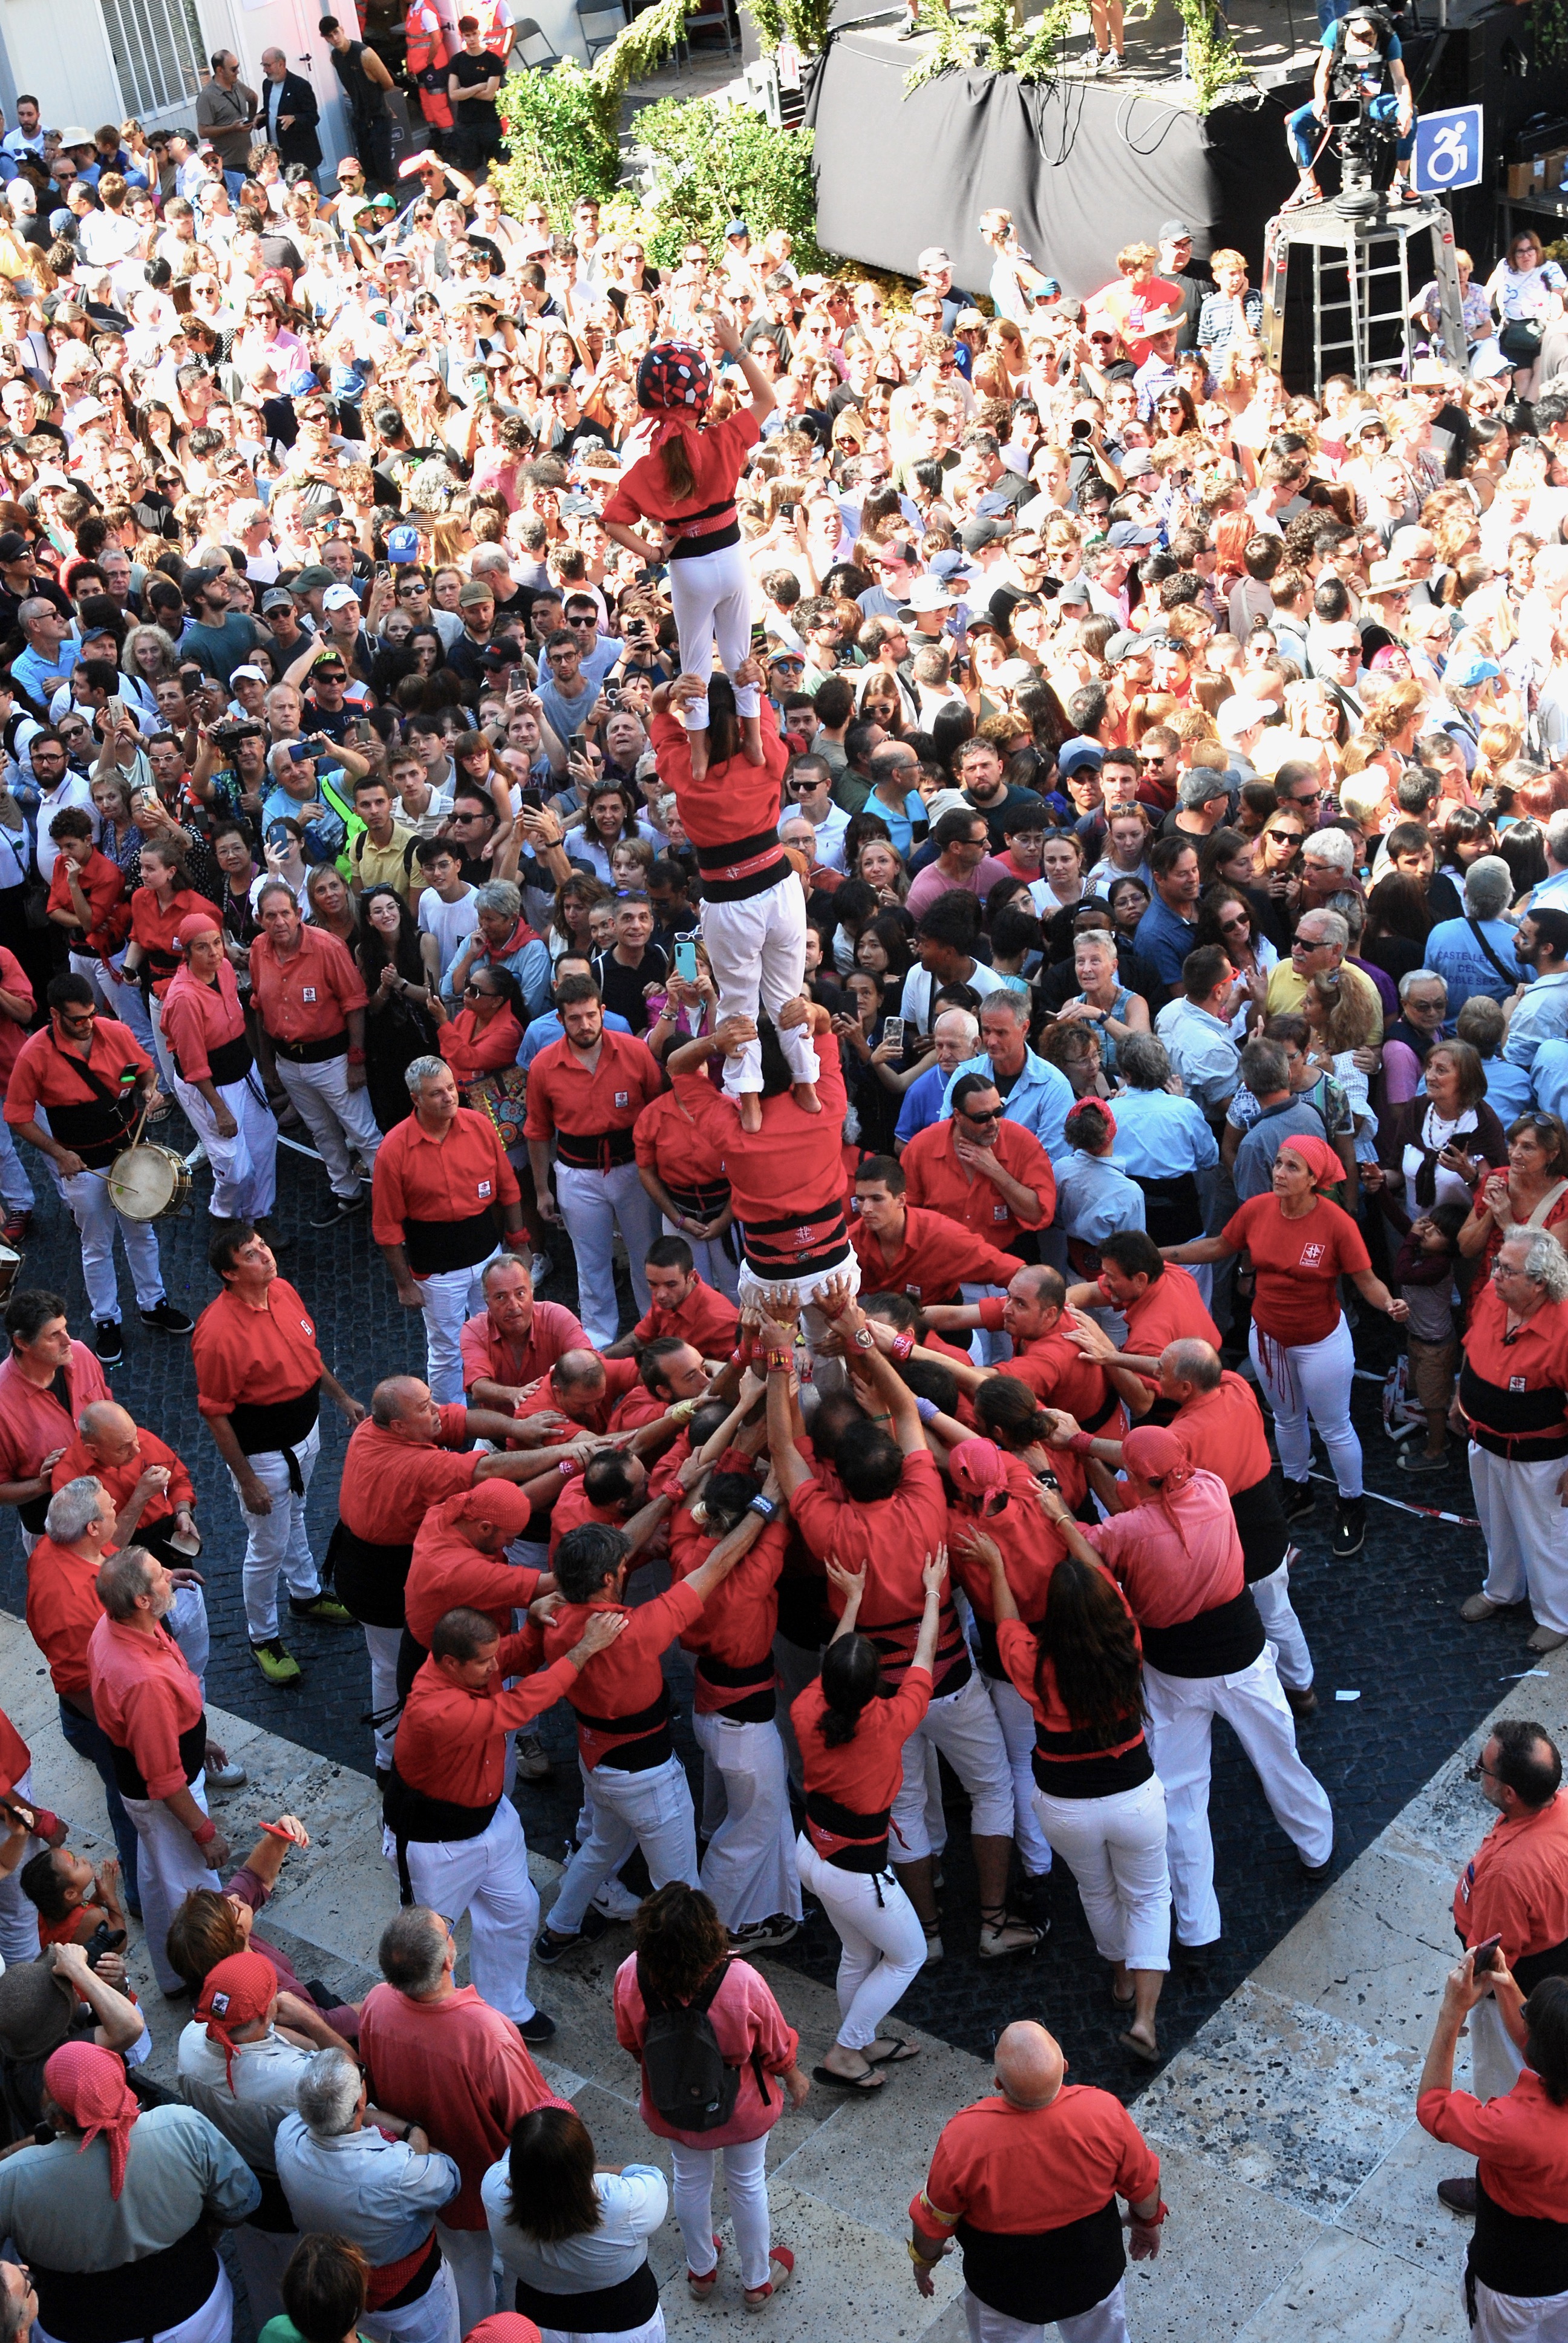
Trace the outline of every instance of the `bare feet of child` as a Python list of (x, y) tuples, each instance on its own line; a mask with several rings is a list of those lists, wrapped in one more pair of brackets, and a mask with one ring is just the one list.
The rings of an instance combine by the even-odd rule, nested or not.
[(739, 1094), (739, 1117), (741, 1129), (748, 1133), (759, 1132), (762, 1127), (762, 1103), (760, 1094), (755, 1091), (746, 1091)]
[(709, 734), (706, 729), (699, 730), (691, 729), (687, 732), (692, 780), (697, 783), (704, 779), (709, 768)]
[(797, 1082), (792, 1087), (792, 1094), (795, 1101), (801, 1110), (809, 1113), (817, 1114), (823, 1111), (815, 1085), (809, 1082)]

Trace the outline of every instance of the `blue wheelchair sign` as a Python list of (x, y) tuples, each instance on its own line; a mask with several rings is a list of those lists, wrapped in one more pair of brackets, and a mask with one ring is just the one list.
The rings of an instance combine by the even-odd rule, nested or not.
[(1483, 143), (1483, 109), (1479, 106), (1462, 106), (1440, 111), (1418, 119), (1412, 166), (1413, 183), (1421, 193), (1440, 196), (1481, 183)]

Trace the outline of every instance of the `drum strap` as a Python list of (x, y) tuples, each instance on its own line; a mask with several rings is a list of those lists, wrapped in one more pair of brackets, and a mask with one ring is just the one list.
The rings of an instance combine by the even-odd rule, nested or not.
[[(88, 1064), (56, 1049), (55, 1054), (59, 1063), (79, 1079), (90, 1096), (76, 1105), (56, 1106), (51, 1113), (50, 1131), (90, 1161), (92, 1155), (106, 1150), (104, 1161), (110, 1160), (126, 1136), (136, 1111), (136, 1095), (134, 1088), (122, 1091), (110, 1088)], [(103, 1110), (107, 1128), (99, 1128), (95, 1108)]]

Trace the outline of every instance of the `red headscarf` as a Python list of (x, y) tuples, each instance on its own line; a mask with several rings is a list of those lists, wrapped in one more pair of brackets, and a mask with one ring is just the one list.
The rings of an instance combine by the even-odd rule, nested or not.
[(1091, 1107), (1104, 1116), (1109, 1136), (1113, 1139), (1117, 1135), (1118, 1126), (1109, 1102), (1098, 1098), (1089, 1099), (1079, 1100), (1069, 1111), (1065, 1119), (1064, 1130), (1070, 1142), (1073, 1142), (1073, 1122), (1084, 1110)]
[(222, 930), (215, 916), (208, 912), (193, 912), (183, 918), (176, 930), (176, 940), (183, 947), (207, 934), (221, 934)]
[(1343, 1164), (1326, 1140), (1313, 1136), (1292, 1135), (1282, 1142), (1278, 1152), (1292, 1151), (1301, 1159), (1312, 1176), (1315, 1189), (1334, 1184), (1344, 1178)]
[(651, 345), (639, 363), (636, 378), (636, 393), (640, 407), (663, 417), (651, 435), (651, 447), (656, 450), (684, 427), (699, 426), (712, 398), (714, 387), (711, 367), (698, 346), (682, 340), (668, 340)]
[(139, 2115), (138, 2102), (127, 2085), (122, 2059), (106, 2048), (85, 2039), (62, 2044), (48, 2058), (43, 2070), (45, 2090), (83, 2136), (81, 2153), (102, 2133), (107, 2139), (110, 2163), (110, 2194), (116, 2201), (122, 2194), (127, 2160), (129, 2134)]
[(530, 2318), (515, 2312), (497, 2312), (477, 2323), (469, 2332), (465, 2343), (541, 2343), (540, 2329)]
[(272, 1962), (257, 1952), (247, 1950), (221, 1959), (208, 1974), (196, 2005), (196, 2017), (206, 2022), (208, 2038), (224, 2046), (226, 2079), (233, 2092), (234, 2029), (265, 2017), (278, 1989), (277, 1973)]
[(1168, 1499), (1191, 1480), (1194, 1469), (1181, 1441), (1166, 1427), (1140, 1424), (1122, 1441), (1122, 1460), (1131, 1473), (1143, 1483), (1158, 1480), (1161, 1483), (1158, 1502), (1169, 1512)]
[(964, 1494), (984, 1500), (1000, 1493), (1005, 1496), (1008, 1485), (1005, 1458), (998, 1446), (988, 1438), (970, 1438), (957, 1443), (949, 1455), (949, 1470), (955, 1483)]

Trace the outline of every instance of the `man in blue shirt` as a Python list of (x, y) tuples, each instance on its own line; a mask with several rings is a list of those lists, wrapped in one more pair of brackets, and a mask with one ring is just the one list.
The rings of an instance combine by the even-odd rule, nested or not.
[(1465, 917), (1441, 921), (1430, 932), (1423, 953), (1424, 966), (1444, 978), (1450, 1001), (1459, 1002), (1483, 993), (1502, 1003), (1510, 998), (1523, 973), (1513, 954), (1514, 930), (1503, 916), (1512, 900), (1513, 880), (1508, 864), (1499, 856), (1484, 856), (1471, 865), (1464, 877)]
[(1568, 910), (1550, 909), (1526, 913), (1519, 924), (1513, 951), (1522, 970), (1533, 970), (1533, 979), (1511, 1017), (1503, 1054), (1508, 1063), (1531, 1072), (1543, 1042), (1568, 1039)]
[(980, 1025), (975, 1016), (967, 1009), (950, 1008), (941, 1011), (935, 1019), (931, 1035), (937, 1062), (915, 1081), (904, 1093), (895, 1128), (895, 1149), (900, 1152), (911, 1138), (940, 1118), (945, 1093), (960, 1067), (972, 1061), (978, 1070), (982, 1061), (974, 1057), (980, 1040)]
[[(554, 1007), (528, 1023), (516, 1061), (525, 1071), (546, 1045), (561, 1038), (564, 1030), (558, 1011)], [(556, 964), (552, 982), (552, 999), (563, 978), (568, 975), (586, 975), (592, 979), (594, 972), (591, 960), (584, 956), (565, 953)], [(605, 1030), (629, 1034), (630, 1029), (626, 1018), (607, 1009), (602, 1014)]]
[(1065, 1136), (1065, 1119), (1075, 1100), (1066, 1077), (1027, 1047), (1031, 1004), (1026, 996), (1005, 990), (990, 994), (981, 1002), (979, 1016), (982, 1053), (957, 1068), (946, 1086), (940, 1120), (950, 1117), (952, 1089), (964, 1073), (978, 1072), (993, 1080), (1003, 1100), (1002, 1117), (1031, 1131), (1051, 1161), (1053, 1170), (1065, 1168), (1072, 1154)]
[(1197, 904), (1201, 885), (1198, 851), (1190, 840), (1174, 830), (1157, 839), (1147, 858), (1155, 890), (1153, 900), (1134, 930), (1133, 948), (1157, 972), (1164, 985), (1172, 991), (1180, 987), (1182, 963), (1196, 940)]
[(69, 623), (49, 600), (32, 597), (21, 604), (16, 617), (27, 646), (12, 662), (12, 679), (40, 709), (46, 709), (57, 683), (69, 676), (80, 655), (77, 646), (65, 639)]

